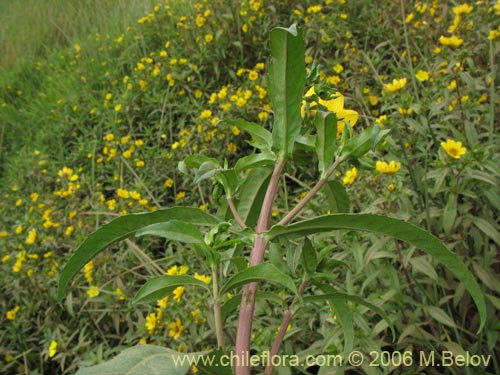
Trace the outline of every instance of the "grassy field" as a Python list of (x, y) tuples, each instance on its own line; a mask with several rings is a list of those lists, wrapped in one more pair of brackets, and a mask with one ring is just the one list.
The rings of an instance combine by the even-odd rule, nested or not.
[[(500, 243), (499, 102), (500, 2), (418, 1), (239, 1), (75, 1), (0, 1), (0, 372), (7, 374), (73, 374), (81, 365), (91, 365), (113, 357), (120, 349), (147, 342), (187, 352), (200, 351), (216, 345), (209, 298), (188, 286), (154, 305), (131, 305), (132, 297), (146, 278), (163, 273), (207, 276), (211, 272), (189, 247), (166, 241), (141, 238), (115, 245), (86, 266), (61, 307), (56, 304), (57, 281), (70, 254), (92, 231), (119, 215), (179, 205), (192, 206), (221, 217), (228, 213), (224, 194), (211, 182), (193, 184), (193, 176), (178, 169), (178, 162), (199, 152), (233, 166), (238, 157), (254, 152), (250, 135), (236, 126), (222, 126), (218, 120), (237, 117), (271, 128), (273, 115), (266, 84), (270, 29), (296, 23), (304, 29), (307, 70), (319, 65), (318, 80), (345, 95), (345, 107), (358, 113), (356, 132), (374, 125), (392, 131), (380, 147), (341, 167), (332, 183), (337, 193), (321, 191), (302, 214), (302, 218), (333, 212), (386, 214), (425, 228), (441, 240), (469, 267), (487, 297), (488, 321), (486, 328), (478, 334), (478, 313), (464, 286), (431, 257), (418, 249), (372, 235), (345, 232), (331, 239), (317, 238), (331, 267), (325, 275), (337, 292), (359, 295), (382, 309), (395, 328), (395, 340), (385, 320), (365, 306), (354, 303), (345, 306), (353, 313), (354, 347), (362, 351), (471, 353), (492, 356), (488, 365), (441, 368), (421, 366), (394, 369), (393, 374), (500, 374)], [(293, 321), (283, 351), (300, 355), (341, 354), (345, 343), (335, 310), (320, 306), (304, 306), (299, 319)], [(287, 169), (272, 215), (275, 222), (304, 196), (318, 174), (317, 157), (304, 148), (293, 157), (297, 167)], [(258, 302), (252, 347), (258, 352), (268, 348), (281, 321), (281, 309), (269, 301)], [(282, 243), (269, 258), (298, 281), (304, 269)], [(389, 373), (383, 368), (338, 369), (301, 368), (283, 369), (283, 374)], [(225, 323), (232, 338), (237, 318), (230, 316)], [(248, 179), (266, 178), (257, 169)], [(231, 275), (235, 268), (229, 265), (222, 276)], [(235, 245), (234, 253), (247, 251)]]

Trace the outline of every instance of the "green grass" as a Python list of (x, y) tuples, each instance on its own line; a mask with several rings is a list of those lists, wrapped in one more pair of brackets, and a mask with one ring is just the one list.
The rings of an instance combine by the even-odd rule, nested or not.
[(105, 0), (49, 0), (45, 1), (29, 0), (12, 1), (8, 0), (0, 0), (0, 67), (11, 67), (20, 59), (33, 59), (42, 56), (52, 49), (67, 46), (86, 39), (88, 35), (98, 33), (106, 35), (116, 33), (134, 24), (137, 18), (151, 9), (153, 1), (125, 0), (121, 1)]

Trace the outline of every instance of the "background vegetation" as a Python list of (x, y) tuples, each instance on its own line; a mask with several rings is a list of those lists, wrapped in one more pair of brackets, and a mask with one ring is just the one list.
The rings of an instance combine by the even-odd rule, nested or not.
[[(58, 273), (74, 247), (93, 230), (116, 215), (181, 204), (202, 207), (212, 213), (223, 212), (224, 204), (209, 185), (196, 186), (177, 170), (177, 163), (196, 151), (230, 161), (252, 150), (249, 137), (238, 128), (216, 126), (219, 118), (243, 118), (269, 126), (271, 117), (265, 82), (270, 28), (297, 23), (305, 29), (308, 68), (320, 63), (321, 78), (346, 95), (346, 107), (361, 113), (356, 128), (375, 124), (393, 130), (382, 148), (339, 173), (337, 180), (348, 189), (340, 203), (325, 192), (308, 207), (309, 212), (341, 211), (381, 213), (404, 219), (430, 230), (460, 256), (479, 280), (487, 296), (489, 320), (487, 328), (477, 336), (478, 315), (462, 285), (415, 248), (379, 238), (346, 233), (323, 245), (333, 248), (330, 277), (335, 288), (363, 296), (386, 311), (397, 329), (395, 342), (385, 322), (362, 306), (352, 305), (357, 329), (356, 346), (363, 350), (448, 350), (493, 356), (487, 368), (446, 368), (449, 374), (500, 373), (499, 185), (499, 78), (500, 3), (495, 1), (462, 2), (354, 1), (170, 1), (158, 2), (120, 1), (0, 1), (1, 70), (0, 75), (0, 297), (0, 370), (14, 374), (71, 374), (81, 365), (96, 363), (114, 355), (117, 346), (131, 346), (141, 342), (155, 343), (186, 351), (201, 350), (214, 345), (213, 324), (205, 299), (193, 290), (183, 288), (157, 306), (131, 306), (130, 300), (145, 277), (163, 272), (206, 275), (194, 255), (167, 242), (133, 240), (102, 254), (84, 270), (62, 309), (54, 303)], [(342, 335), (334, 314), (327, 307), (310, 309), (305, 320), (292, 323), (284, 351), (297, 354), (342, 352)], [(288, 173), (280, 188), (287, 205), (297, 200), (318, 172), (305, 149), (301, 167)], [(263, 302), (258, 308), (254, 342), (256, 351), (269, 347), (277, 328), (280, 308)], [(361, 368), (362, 374), (403, 373), (403, 369)], [(442, 369), (406, 368), (406, 374), (442, 373)], [(293, 273), (295, 258), (283, 249), (286, 265)], [(441, 145), (449, 139), (462, 142), (462, 147)], [(318, 373), (318, 368), (294, 369), (298, 373)], [(394, 162), (393, 168), (377, 167), (377, 161)], [(272, 215), (278, 217), (285, 207), (276, 206)], [(344, 370), (322, 369), (324, 374)], [(234, 321), (228, 318), (229, 336)]]

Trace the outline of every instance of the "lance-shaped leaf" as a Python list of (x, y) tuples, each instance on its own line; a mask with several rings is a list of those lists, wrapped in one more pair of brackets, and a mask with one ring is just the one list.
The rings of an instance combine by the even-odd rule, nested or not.
[(236, 120), (228, 119), (223, 119), (217, 124), (224, 125), (228, 125), (235, 126), (242, 130), (247, 132), (251, 135), (253, 139), (259, 146), (258, 148), (264, 150), (270, 150), (272, 146), (272, 134), (261, 125), (240, 119)]
[(169, 295), (173, 290), (180, 286), (191, 285), (200, 287), (210, 291), (209, 285), (200, 280), (188, 275), (163, 275), (150, 278), (138, 291), (134, 299), (134, 303), (150, 303)]
[(318, 110), (315, 117), (316, 137), (316, 141), (315, 148), (318, 159), (320, 174), (321, 172), (321, 177), (325, 177), (326, 173), (331, 165), (333, 164), (334, 159), (337, 148), (337, 122), (336, 115), (330, 112), (326, 112)]
[(90, 367), (82, 368), (74, 375), (133, 375), (156, 374), (164, 374), (167, 368), (169, 375), (185, 375), (189, 372), (192, 363), (195, 363), (196, 358), (200, 357), (202, 353), (180, 353), (173, 350), (158, 346), (152, 345), (139, 345), (125, 350), (109, 361)]
[(246, 170), (251, 169), (262, 166), (273, 165), (276, 160), (276, 156), (271, 152), (265, 152), (261, 153), (248, 155), (239, 159), (235, 165), (234, 170), (236, 174), (238, 174)]
[(261, 167), (259, 168), (253, 169), (249, 172), (247, 178), (242, 183), (239, 189), (239, 202), (237, 208), (242, 219), (248, 227), (252, 227), (256, 225), (269, 180), (273, 169), (265, 167)]
[[(345, 342), (345, 352), (349, 354), (352, 350), (354, 341), (354, 331), (353, 326), (352, 313), (347, 304), (348, 301), (365, 306), (374, 311), (387, 321), (392, 330), (393, 338), (395, 334), (392, 323), (382, 309), (375, 305), (358, 296), (337, 292), (320, 295), (316, 295), (303, 297), (303, 302), (306, 303), (327, 301), (332, 305), (335, 311), (344, 332)], [(331, 290), (332, 288), (323, 284), (319, 287), (324, 290)]]
[(106, 248), (116, 242), (132, 236), (140, 229), (153, 224), (164, 222), (171, 220), (178, 220), (197, 225), (213, 226), (218, 224), (221, 220), (204, 212), (197, 208), (185, 207), (171, 207), (173, 208), (164, 209), (151, 212), (125, 215), (119, 217), (104, 225), (87, 237), (85, 241), (78, 247), (64, 267), (59, 280), (57, 303), (61, 303), (65, 292), (71, 280), (84, 266), (88, 262), (99, 253)]
[(334, 214), (326, 215), (284, 226), (274, 226), (265, 234), (268, 240), (284, 235), (298, 235), (302, 236), (316, 233), (341, 229), (366, 231), (391, 236), (416, 247), (428, 253), (450, 270), (465, 286), (474, 300), (480, 316), (480, 331), (484, 326), (486, 319), (486, 308), (484, 295), (472, 274), (458, 257), (452, 252), (437, 238), (428, 232), (412, 224), (396, 219), (384, 216), (368, 214)]
[(292, 155), (295, 139), (299, 135), (302, 121), (300, 111), (305, 82), (305, 69), (304, 42), (301, 29), (297, 28), (295, 24), (288, 29), (284, 28), (274, 28), (270, 34), (271, 60), (268, 75), (268, 86), (269, 96), (273, 105), (274, 121), (272, 133), (273, 145), (273, 150), (277, 152), (279, 159)]
[(324, 191), (328, 201), (329, 205), (329, 209), (334, 213), (349, 213), (349, 209), (350, 203), (348, 194), (344, 185), (338, 181), (332, 180), (327, 182), (324, 186), (323, 192)]
[(276, 267), (269, 263), (261, 263), (261, 264), (248, 268), (236, 274), (228, 280), (219, 293), (223, 294), (234, 288), (253, 282), (262, 281), (277, 283), (287, 288), (295, 294), (299, 294), (292, 278), (286, 274), (282, 272)]
[(135, 235), (136, 237), (147, 235), (157, 236), (185, 243), (204, 243), (204, 237), (200, 231), (195, 225), (178, 220), (170, 220), (170, 221), (153, 224), (138, 230)]

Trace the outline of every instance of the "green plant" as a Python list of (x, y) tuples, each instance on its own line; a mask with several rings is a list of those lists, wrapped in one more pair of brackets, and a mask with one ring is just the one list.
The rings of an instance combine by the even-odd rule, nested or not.
[[(183, 365), (176, 366), (179, 354), (168, 349), (147, 345), (129, 349), (108, 363), (80, 370), (79, 374), (102, 374), (112, 367), (116, 373), (141, 373), (146, 368), (172, 368), (169, 374), (186, 374), (194, 362), (202, 372), (212, 373), (201, 364), (200, 358), (210, 356), (220, 361), (230, 348), (226, 345), (224, 320), (240, 304), (235, 345), (236, 364), (234, 368), (236, 375), (250, 374), (251, 366), (245, 358), (250, 356), (252, 327), (257, 297), (279, 302), (283, 307), (284, 316), (271, 348), (270, 357), (277, 355), (285, 337), (288, 325), (304, 306), (327, 301), (335, 312), (344, 332), (344, 353), (348, 354), (353, 348), (355, 339), (351, 305), (364, 305), (385, 318), (390, 329), (392, 323), (383, 310), (359, 296), (338, 291), (331, 282), (331, 268), (340, 265), (328, 259), (329, 246), (323, 249), (325, 236), (319, 234), (336, 230), (362, 231), (393, 237), (425, 252), (447, 267), (469, 292), (478, 308), (481, 330), (485, 323), (486, 307), (482, 291), (465, 265), (437, 238), (420, 228), (404, 221), (380, 215), (343, 213), (341, 198), (347, 195), (343, 187), (330, 180), (340, 163), (358, 165), (364, 162), (363, 156), (378, 145), (388, 133), (375, 125), (356, 134), (348, 120), (349, 112), (343, 109), (343, 96), (320, 84), (304, 99), (304, 88), (315, 83), (318, 77), (314, 68), (306, 78), (302, 31), (294, 25), (288, 29), (278, 27), (271, 32), (271, 63), (268, 75), (268, 89), (274, 112), (274, 122), (272, 132), (248, 121), (224, 119), (219, 125), (237, 126), (251, 135), (251, 143), (258, 152), (239, 159), (232, 168), (204, 154), (189, 156), (178, 168), (185, 172), (192, 168), (196, 169), (195, 182), (211, 179), (216, 185), (214, 189), (215, 199), (219, 198), (221, 185), (224, 192), (217, 216), (192, 207), (176, 207), (118, 217), (89, 236), (76, 251), (63, 269), (59, 282), (58, 299), (61, 303), (72, 278), (96, 255), (111, 244), (132, 236), (155, 235), (186, 244), (212, 272), (211, 287), (203, 281), (187, 275), (164, 275), (151, 278), (141, 288), (134, 299), (138, 303), (147, 303), (166, 297), (178, 286), (193, 285), (211, 293), (217, 349), (209, 353), (191, 353)], [(291, 161), (300, 160), (300, 154), (305, 152), (309, 158), (317, 158), (320, 179), (287, 214), (275, 224), (270, 223), (281, 177)], [(322, 189), (330, 189), (338, 212), (292, 222)], [(288, 294), (280, 295), (271, 290), (258, 291), (259, 286), (267, 286), (267, 282), (280, 285)], [(225, 301), (223, 295), (243, 286), (240, 296)], [(286, 248), (286, 268), (281, 261), (280, 246)], [(216, 373), (231, 373), (229, 366), (223, 370), (219, 367)], [(274, 372), (270, 362), (265, 370), (266, 375)], [(337, 101), (334, 111), (330, 111), (332, 101)], [(289, 204), (283, 196), (283, 210)], [(244, 249), (249, 246), (252, 250), (249, 255)]]

